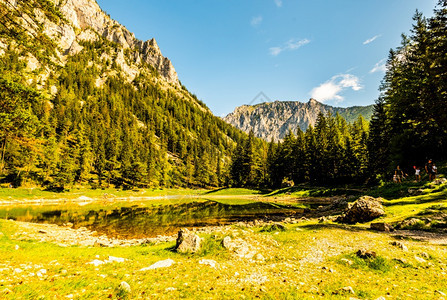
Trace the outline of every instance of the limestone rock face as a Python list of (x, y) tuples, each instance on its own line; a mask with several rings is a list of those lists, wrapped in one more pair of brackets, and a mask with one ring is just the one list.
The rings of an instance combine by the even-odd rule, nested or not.
[(314, 126), (317, 120), (318, 114), (321, 112), (325, 114), (330, 113), (334, 116), (337, 112), (349, 121), (355, 120), (361, 113), (366, 119), (370, 119), (373, 110), (372, 106), (361, 107), (341, 108), (325, 105), (314, 99), (311, 99), (306, 103), (295, 101), (277, 101), (269, 103), (264, 103), (252, 106), (248, 105), (241, 106), (235, 109), (236, 110), (223, 118), (227, 122), (240, 129), (248, 133), (253, 129), (255, 136), (269, 141), (272, 139), (275, 141), (282, 140), (291, 129), (295, 134), (298, 128), (304, 131), (311, 125)]
[(124, 50), (128, 49), (132, 50), (129, 55), (130, 61), (123, 69), (124, 73), (128, 75), (132, 81), (137, 71), (139, 65), (144, 62), (154, 67), (158, 72), (167, 82), (179, 86), (178, 76), (173, 65), (169, 59), (163, 56), (154, 38), (145, 42), (139, 40), (125, 27), (109, 17), (99, 6), (95, 0), (51, 0), (60, 10), (68, 22), (60, 22), (57, 24), (45, 18), (44, 14), (36, 9), (36, 14), (40, 22), (44, 23), (44, 33), (54, 40), (61, 49), (60, 58), (63, 62), (65, 56), (78, 54), (83, 48), (80, 44), (81, 41), (94, 41), (101, 37), (116, 43)]

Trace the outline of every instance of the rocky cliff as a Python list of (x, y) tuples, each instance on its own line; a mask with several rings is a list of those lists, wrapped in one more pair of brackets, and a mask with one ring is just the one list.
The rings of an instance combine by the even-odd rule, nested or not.
[(225, 121), (246, 132), (254, 131), (255, 136), (262, 138), (268, 141), (272, 139), (276, 141), (283, 139), (290, 129), (294, 132), (299, 128), (304, 131), (311, 125), (315, 125), (319, 113), (322, 112), (325, 114), (330, 113), (334, 115), (338, 113), (342, 116), (349, 122), (355, 120), (360, 114), (368, 120), (372, 117), (373, 106), (342, 108), (322, 104), (314, 99), (310, 99), (307, 103), (288, 101), (277, 101), (269, 103), (264, 103), (252, 106), (244, 105), (237, 108), (231, 113), (224, 118)]
[[(33, 4), (33, 9), (29, 11), (22, 9), (26, 4), (19, 0), (0, 0), (1, 5), (5, 7), (5, 13), (19, 11), (22, 17), (19, 21), (21, 27), (28, 31), (28, 34), (37, 36), (42, 32), (57, 44), (55, 62), (60, 65), (64, 65), (67, 56), (78, 54), (83, 48), (82, 43), (86, 41), (91, 42), (98, 41), (100, 36), (117, 45), (117, 50), (111, 58), (124, 72), (131, 82), (139, 72), (141, 65), (145, 63), (153, 67), (165, 81), (174, 85), (179, 85), (178, 76), (170, 60), (163, 56), (154, 38), (144, 42), (138, 39), (122, 25), (108, 16), (99, 6), (95, 0), (44, 0), (39, 4)], [(61, 18), (49, 18), (42, 6), (46, 5), (46, 1), (51, 1), (62, 14)], [(29, 63), (33, 69), (40, 68), (39, 60), (30, 56)], [(0, 49), (8, 43), (0, 41)]]

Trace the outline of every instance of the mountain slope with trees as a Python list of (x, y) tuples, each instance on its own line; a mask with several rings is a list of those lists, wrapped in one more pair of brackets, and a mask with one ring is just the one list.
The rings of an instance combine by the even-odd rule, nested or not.
[(228, 171), (232, 150), (244, 134), (213, 115), (206, 106), (182, 86), (170, 61), (162, 55), (154, 39), (144, 42), (138, 40), (122, 26), (105, 14), (94, 0), (71, 0), (62, 2), (45, 0), (20, 1), (0, 0), (0, 41), (0, 144), (1, 148), (0, 181), (18, 186), (39, 184), (52, 188), (63, 188), (78, 184), (89, 184), (94, 187), (113, 186), (131, 187), (136, 186), (158, 187), (183, 186), (220, 186), (228, 180)]

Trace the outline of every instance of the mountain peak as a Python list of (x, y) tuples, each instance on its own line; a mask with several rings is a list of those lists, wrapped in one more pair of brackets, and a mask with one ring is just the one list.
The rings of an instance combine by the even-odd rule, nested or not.
[(325, 114), (330, 113), (334, 115), (338, 113), (349, 122), (354, 121), (360, 114), (366, 119), (370, 119), (373, 111), (373, 106), (344, 108), (334, 107), (323, 104), (312, 98), (306, 103), (295, 101), (276, 101), (272, 104), (264, 103), (253, 106), (249, 106), (245, 105), (237, 108), (231, 113), (224, 118), (225, 121), (246, 132), (254, 131), (255, 135), (268, 141), (272, 139), (276, 141), (283, 139), (290, 129), (295, 133), (299, 127), (304, 132), (310, 125), (314, 126), (321, 111)]
[(322, 104), (316, 100), (317, 99), (311, 98), (310, 98), (308, 102), (308, 104), (313, 105), (315, 105)]
[(63, 57), (79, 53), (83, 48), (80, 44), (86, 40), (94, 40), (99, 36), (118, 45), (118, 51), (129, 49), (133, 50), (131, 59), (124, 62), (121, 60), (116, 63), (123, 66), (123, 70), (126, 70), (130, 82), (138, 72), (140, 62), (150, 64), (167, 82), (179, 86), (178, 76), (170, 60), (163, 56), (154, 38), (145, 42), (139, 40), (124, 26), (114, 20), (101, 9), (96, 0), (68, 0), (64, 1), (52, 0), (58, 6), (66, 21), (57, 23), (42, 16), (40, 21), (44, 24), (45, 32), (47, 35), (57, 42), (62, 51), (60, 52), (61, 61), (64, 61)]

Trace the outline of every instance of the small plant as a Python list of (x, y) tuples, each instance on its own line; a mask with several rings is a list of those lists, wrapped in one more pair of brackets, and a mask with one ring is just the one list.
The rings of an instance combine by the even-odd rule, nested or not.
[(223, 247), (222, 244), (222, 238), (221, 238), (217, 236), (212, 236), (208, 235), (208, 236), (203, 237), (201, 250), (196, 254), (199, 256), (206, 256), (223, 255), (227, 253)]
[[(355, 254), (353, 254), (345, 257), (354, 263), (350, 266), (353, 268), (358, 269), (364, 269), (377, 271), (383, 273), (385, 273), (391, 270), (393, 266), (393, 264), (390, 260), (378, 255), (376, 257), (372, 257), (364, 259), (359, 257)], [(341, 264), (344, 264), (341, 260), (340, 261)]]
[(287, 229), (284, 225), (280, 224), (274, 224), (270, 225), (267, 225), (263, 227), (260, 231), (263, 232), (267, 232), (286, 231)]

